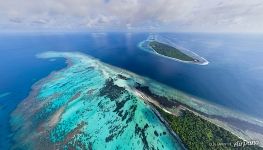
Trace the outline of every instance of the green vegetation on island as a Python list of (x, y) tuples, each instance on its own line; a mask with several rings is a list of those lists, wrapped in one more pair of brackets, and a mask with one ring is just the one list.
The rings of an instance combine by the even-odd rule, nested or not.
[(169, 57), (178, 59), (184, 61), (198, 62), (200, 61), (189, 56), (182, 52), (178, 49), (169, 45), (155, 41), (150, 41), (149, 46), (155, 51), (159, 54), (162, 55)]
[(162, 110), (158, 108), (156, 108), (162, 116), (169, 124), (170, 126), (183, 142), (187, 149), (192, 150), (213, 150), (232, 149), (236, 149), (255, 150), (260, 149), (262, 150), (262, 148), (256, 145), (252, 145), (252, 143), (249, 147), (248, 145), (244, 146), (244, 141), (240, 139), (239, 138), (228, 131), (224, 129), (213, 124), (189, 111), (186, 110), (182, 111), (182, 115), (178, 116), (178, 117), (167, 113)]

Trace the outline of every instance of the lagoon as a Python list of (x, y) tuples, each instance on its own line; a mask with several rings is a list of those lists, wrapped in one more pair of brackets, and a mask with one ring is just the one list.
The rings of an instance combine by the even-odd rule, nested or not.
[(232, 110), (238, 112), (259, 118), (263, 118), (263, 113), (261, 108), (263, 107), (262, 96), (263, 84), (263, 72), (262, 68), (263, 62), (261, 58), (263, 54), (262, 48), (263, 48), (262, 42), (263, 36), (259, 35), (235, 35), (223, 34), (219, 35), (211, 34), (181, 33), (161, 33), (161, 35), (172, 40), (177, 44), (187, 48), (209, 60), (209, 64), (204, 66), (185, 64), (154, 55), (140, 50), (137, 46), (139, 42), (144, 40), (148, 37), (149, 33), (140, 33), (136, 34), (128, 33), (64, 33), (56, 34), (52, 33), (36, 34), (22, 34), (16, 35), (11, 34), (5, 35), (1, 35), (0, 50), (1, 54), (0, 65), (1, 78), (0, 79), (0, 93), (10, 93), (10, 94), (0, 98), (1, 112), (1, 118), (5, 123), (1, 129), (1, 135), (7, 135), (2, 137), (0, 147), (4, 148), (11, 142), (9, 139), (9, 128), (8, 123), (10, 114), (14, 109), (28, 94), (33, 83), (46, 76), (51, 72), (65, 67), (65, 59), (61, 58), (51, 59), (48, 61), (36, 58), (36, 54), (47, 51), (76, 51), (85, 53), (99, 59), (103, 62), (125, 69), (140, 75), (145, 76), (184, 92), (195, 97)]

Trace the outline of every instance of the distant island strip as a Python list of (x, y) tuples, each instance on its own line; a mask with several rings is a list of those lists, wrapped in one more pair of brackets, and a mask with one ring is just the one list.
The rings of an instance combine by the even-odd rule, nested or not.
[(199, 62), (199, 60), (187, 55), (186, 54), (182, 52), (178, 49), (167, 44), (156, 41), (150, 41), (149, 44), (150, 47), (157, 53), (161, 55), (164, 55), (165, 56), (174, 58), (184, 61)]
[(148, 39), (139, 43), (139, 48), (145, 51), (150, 52), (154, 54), (175, 60), (180, 62), (194, 64), (203, 65), (207, 65), (209, 62), (205, 59), (199, 56), (193, 52), (189, 50), (187, 50), (183, 48), (179, 48), (167, 43), (168, 42), (163, 42), (160, 40), (154, 38), (148, 38)]

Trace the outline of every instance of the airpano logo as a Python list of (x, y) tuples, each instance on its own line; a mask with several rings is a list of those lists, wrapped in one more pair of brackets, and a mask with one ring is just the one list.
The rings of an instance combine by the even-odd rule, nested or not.
[(242, 147), (255, 145), (259, 145), (259, 141), (255, 140), (251, 140), (253, 141), (239, 141), (235, 142), (233, 146), (236, 147)]
[(209, 145), (214, 147), (221, 146), (235, 147), (239, 147), (254, 146), (259, 145), (259, 141), (257, 140), (252, 140), (250, 141), (237, 141), (234, 143), (228, 142), (230, 143), (222, 143), (224, 142), (218, 143), (214, 142), (209, 144)]

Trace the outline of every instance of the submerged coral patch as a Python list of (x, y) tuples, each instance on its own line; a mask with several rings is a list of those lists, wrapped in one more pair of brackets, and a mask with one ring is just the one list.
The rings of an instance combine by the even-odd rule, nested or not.
[(77, 53), (57, 52), (47, 52), (38, 56), (42, 58), (49, 58), (63, 57), (67, 59), (68, 66), (61, 70), (53, 73), (33, 85), (31, 93), (17, 108), (12, 114), (11, 119), (11, 124), (14, 134), (13, 138), (15, 143), (13, 149), (122, 149), (184, 149), (182, 142), (157, 109), (174, 116), (180, 117), (183, 111), (187, 110), (193, 113), (195, 117), (200, 117), (229, 131), (245, 141), (256, 138), (262, 143), (263, 136), (262, 132), (263, 126), (263, 120), (236, 112), (194, 97), (145, 77), (142, 77), (125, 70), (111, 66), (84, 54)]
[(121, 73), (118, 69), (111, 67), (85, 55), (76, 53), (63, 53), (49, 52), (39, 56), (43, 58), (64, 57), (68, 59), (69, 63), (68, 67), (64, 69), (51, 74), (46, 78), (38, 82), (34, 85), (30, 95), (24, 100), (12, 114), (11, 122), (14, 133), (14, 140), (16, 144), (13, 149), (59, 149), (182, 149), (181, 144), (172, 134), (166, 134), (162, 136), (156, 136), (156, 132), (161, 133), (170, 133), (148, 105), (131, 91), (129, 76)]

